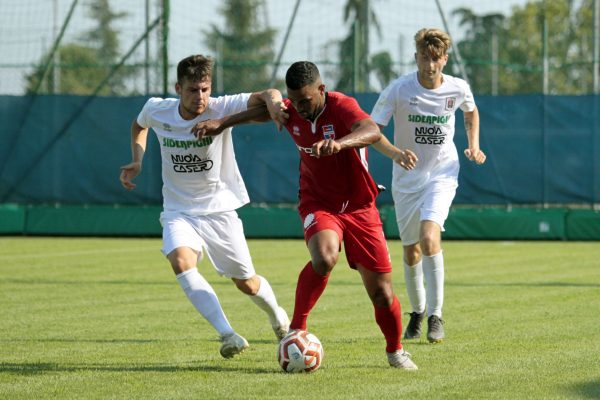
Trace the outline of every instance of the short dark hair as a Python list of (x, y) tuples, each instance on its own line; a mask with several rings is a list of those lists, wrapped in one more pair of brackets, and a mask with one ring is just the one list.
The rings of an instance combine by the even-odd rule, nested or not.
[(194, 82), (201, 81), (207, 78), (212, 78), (212, 74), (213, 58), (202, 55), (192, 55), (183, 59), (178, 63), (177, 70), (177, 82), (181, 84), (184, 79), (187, 79)]
[(318, 68), (314, 63), (307, 61), (299, 61), (292, 64), (288, 69), (286, 75), (286, 85), (288, 89), (297, 90), (314, 83), (321, 78)]

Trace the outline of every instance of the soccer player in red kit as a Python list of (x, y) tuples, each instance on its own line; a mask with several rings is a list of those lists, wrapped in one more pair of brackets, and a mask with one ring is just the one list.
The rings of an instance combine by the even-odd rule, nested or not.
[[(403, 369), (413, 370), (418, 368), (401, 345), (401, 307), (392, 287), (392, 268), (379, 214), (375, 204), (378, 188), (368, 171), (367, 146), (380, 140), (381, 134), (379, 128), (366, 112), (361, 109), (355, 99), (338, 92), (327, 92), (315, 64), (302, 60), (291, 65), (286, 73), (287, 99), (282, 100), (281, 109), (287, 112), (287, 121), (279, 120), (277, 125), (284, 124), (300, 153), (300, 171), (299, 212), (304, 224), (304, 235), (311, 258), (298, 276), (294, 313), (289, 329), (306, 330), (308, 315), (326, 288), (330, 274), (337, 262), (343, 241), (349, 266), (358, 271), (374, 307), (375, 319), (385, 337), (388, 361), (391, 366)], [(249, 111), (219, 121), (217, 132), (231, 125), (257, 118)], [(209, 134), (214, 127), (207, 128), (207, 124), (200, 124), (193, 130), (197, 136)], [(265, 107), (263, 117), (269, 115)], [(273, 103), (268, 108), (273, 109)]]

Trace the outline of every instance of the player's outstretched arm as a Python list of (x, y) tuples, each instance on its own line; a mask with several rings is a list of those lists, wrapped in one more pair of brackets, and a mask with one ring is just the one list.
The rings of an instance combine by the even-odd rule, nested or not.
[(139, 175), (142, 169), (142, 162), (146, 148), (148, 129), (141, 127), (135, 120), (131, 127), (131, 138), (132, 160), (130, 163), (121, 167), (120, 180), (122, 186), (128, 190), (132, 190), (137, 186), (131, 181)]
[(192, 128), (191, 132), (197, 139), (201, 139), (206, 136), (214, 136), (220, 134), (226, 129), (241, 124), (255, 122), (265, 122), (270, 120), (269, 112), (266, 105), (262, 104), (263, 105), (254, 106), (244, 111), (217, 119), (201, 121)]
[[(404, 150), (399, 148), (394, 145), (382, 134), (380, 140), (372, 144), (372, 147), (376, 149), (377, 151), (390, 158), (402, 167), (407, 170), (411, 170), (415, 168), (418, 159), (415, 153), (408, 149)], [(379, 125), (380, 129), (384, 128), (380, 125)]]
[(287, 113), (287, 109), (283, 102), (283, 98), (281, 93), (279, 90), (271, 88), (272, 89), (267, 89), (261, 92), (252, 93), (248, 102), (248, 108), (261, 105), (266, 105), (270, 119), (273, 120), (279, 131), (286, 124), (289, 117)]
[(486, 161), (486, 156), (483, 151), (480, 150), (479, 141), (479, 115), (477, 107), (471, 112), (464, 112), (464, 123), (468, 141), (468, 148), (464, 152), (465, 156), (470, 160), (475, 162), (477, 164), (482, 164)]
[(209, 120), (200, 122), (193, 127), (191, 132), (196, 138), (200, 139), (206, 136), (212, 136), (217, 135), (228, 128), (245, 123), (274, 121), (279, 131), (286, 122), (289, 116), (286, 111), (286, 107), (283, 103), (282, 95), (278, 89), (267, 89), (261, 92), (255, 92), (251, 94), (247, 104), (247, 110), (215, 120)]

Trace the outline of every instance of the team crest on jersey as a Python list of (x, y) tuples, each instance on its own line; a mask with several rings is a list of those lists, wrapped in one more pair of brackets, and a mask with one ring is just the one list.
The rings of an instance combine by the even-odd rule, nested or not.
[(163, 123), (163, 129), (166, 131), (171, 132), (172, 130), (172, 129), (171, 125), (167, 123)]
[(324, 140), (325, 139), (328, 140), (332, 139), (331, 140), (335, 139), (335, 137), (334, 126), (330, 124), (331, 125), (325, 125), (322, 127)]
[(409, 100), (409, 104), (414, 106), (418, 105), (418, 98), (416, 97), (411, 97)]
[(446, 99), (445, 106), (445, 110), (451, 111), (454, 110), (456, 101), (456, 98), (454, 97), (449, 97), (447, 98)]
[(292, 134), (298, 136), (300, 136), (300, 130), (298, 126), (293, 126), (292, 130)]

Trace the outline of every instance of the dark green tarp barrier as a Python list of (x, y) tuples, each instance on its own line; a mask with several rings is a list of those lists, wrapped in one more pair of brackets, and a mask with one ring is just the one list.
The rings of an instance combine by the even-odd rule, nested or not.
[[(142, 174), (137, 180), (138, 188), (131, 192), (123, 190), (118, 181), (119, 167), (130, 160), (130, 125), (145, 102), (146, 97), (101, 97), (94, 99), (81, 113), (77, 112), (87, 98), (63, 95), (30, 97), (0, 96), (0, 203), (84, 205), (161, 205), (160, 159), (155, 135), (150, 136)], [(478, 167), (461, 155), (466, 143), (461, 114), (457, 114), (457, 132), (455, 140), (460, 153), (461, 173), (455, 204), (483, 205), (592, 204), (600, 202), (600, 96), (477, 96), (481, 117), (481, 145), (488, 155), (487, 163)], [(253, 203), (296, 203), (298, 182), (298, 153), (286, 132), (277, 132), (273, 124), (269, 124), (239, 126), (234, 131), (237, 158)], [(389, 186), (391, 179), (391, 161), (374, 151), (370, 151), (370, 169), (377, 182)], [(364, 94), (357, 97), (364, 109), (370, 112), (378, 94)], [(381, 205), (393, 203), (387, 191), (378, 198)], [(391, 136), (391, 129), (386, 129), (386, 134)]]
[[(571, 210), (564, 208), (541, 209), (531, 208), (453, 208), (446, 223), (446, 230), (443, 235), (443, 239), (520, 240), (600, 240), (600, 212), (591, 210)], [(7, 235), (23, 234), (30, 235), (111, 236), (161, 236), (161, 228), (158, 220), (161, 210), (159, 206), (146, 207), (130, 206), (21, 206), (13, 204), (0, 205), (0, 234)], [(237, 211), (243, 222), (246, 236), (250, 238), (303, 238), (303, 231), (301, 221), (294, 205), (283, 205), (271, 206), (256, 204), (250, 204)], [(380, 211), (386, 237), (390, 239), (399, 238), (393, 206), (381, 206)]]

